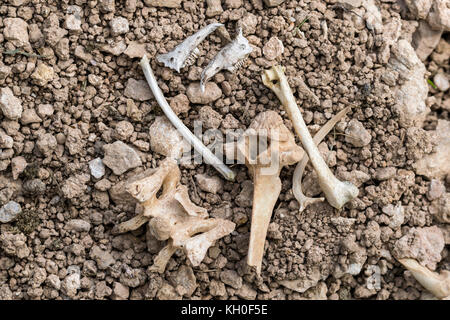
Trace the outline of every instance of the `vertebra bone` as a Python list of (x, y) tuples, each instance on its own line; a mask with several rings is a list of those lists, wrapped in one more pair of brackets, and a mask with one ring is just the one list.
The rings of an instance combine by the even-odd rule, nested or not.
[[(275, 111), (267, 111), (260, 114), (254, 119), (249, 128), (242, 137), (236, 144), (232, 143), (224, 145), (225, 153), (229, 158), (236, 157), (240, 160), (241, 156), (253, 177), (254, 185), (250, 239), (247, 260), (248, 265), (256, 267), (257, 274), (260, 274), (266, 235), (272, 212), (281, 190), (281, 182), (279, 176), (282, 166), (291, 165), (299, 161), (304, 154), (303, 149), (295, 144), (295, 139), (293, 135), (284, 124), (280, 116)], [(267, 139), (267, 146), (262, 146), (260, 139)], [(268, 147), (263, 150), (256, 150), (261, 147)]]
[[(187, 188), (180, 184), (180, 171), (174, 159), (166, 158), (159, 167), (148, 176), (139, 180), (128, 184), (126, 189), (144, 208), (143, 212), (130, 220), (120, 224), (113, 229), (113, 235), (134, 230), (149, 221), (149, 230), (154, 237), (161, 241), (168, 240), (168, 244), (158, 255), (155, 259), (152, 271), (163, 272), (171, 256), (178, 248), (183, 249), (193, 266), (198, 266), (205, 256), (208, 249), (215, 241), (232, 232), (236, 225), (229, 220), (209, 218), (206, 209), (196, 206), (189, 198)], [(157, 193), (162, 187), (162, 194), (157, 198)]]

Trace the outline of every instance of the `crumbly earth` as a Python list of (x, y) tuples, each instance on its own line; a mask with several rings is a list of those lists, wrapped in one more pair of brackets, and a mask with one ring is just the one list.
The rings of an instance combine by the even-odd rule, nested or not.
[[(440, 170), (415, 172), (415, 162), (438, 153), (443, 164), (449, 165), (448, 131), (435, 132), (436, 128), (448, 128), (450, 101), (448, 80), (450, 47), (448, 10), (436, 0), (431, 14), (416, 1), (287, 0), (163, 1), (141, 0), (9, 0), (0, 5), (0, 207), (14, 200), (15, 213), (3, 213), (0, 225), (0, 299), (400, 299), (422, 299), (430, 296), (396, 260), (392, 252), (396, 242), (415, 228), (437, 225), (449, 244), (449, 211), (450, 173)], [(201, 265), (193, 268), (180, 250), (172, 257), (163, 275), (148, 270), (164, 243), (152, 238), (146, 227), (116, 237), (111, 234), (112, 227), (135, 216), (135, 205), (121, 191), (120, 182), (158, 164), (165, 157), (152, 149), (159, 137), (151, 137), (149, 128), (162, 113), (145, 82), (138, 60), (146, 52), (160, 87), (183, 122), (192, 130), (195, 120), (204, 120), (204, 130), (217, 127), (223, 132), (246, 128), (259, 112), (276, 110), (292, 130), (290, 122), (273, 93), (261, 83), (261, 71), (275, 64), (283, 64), (309, 130), (313, 135), (330, 118), (349, 104), (355, 106), (326, 138), (319, 148), (335, 174), (357, 184), (360, 196), (339, 211), (324, 203), (310, 205), (302, 214), (291, 190), (294, 166), (282, 169), (282, 190), (269, 227), (261, 275), (257, 276), (246, 264), (252, 205), (252, 182), (245, 165), (231, 166), (237, 174), (235, 182), (225, 181), (214, 168), (205, 164), (182, 165), (182, 183), (188, 187), (192, 202), (207, 209), (211, 217), (230, 219), (237, 224), (236, 230), (213, 245)], [(205, 95), (196, 92), (202, 69), (233, 36), (240, 25), (254, 50), (236, 72), (222, 71), (210, 80)], [(178, 73), (157, 63), (155, 55), (166, 52), (202, 27), (215, 21), (226, 25), (205, 39), (195, 62)], [(308, 196), (321, 194), (313, 170), (308, 166), (303, 181)], [(448, 247), (443, 248), (436, 270), (450, 269)], [(296, 292), (281, 283), (298, 279), (301, 285)]]

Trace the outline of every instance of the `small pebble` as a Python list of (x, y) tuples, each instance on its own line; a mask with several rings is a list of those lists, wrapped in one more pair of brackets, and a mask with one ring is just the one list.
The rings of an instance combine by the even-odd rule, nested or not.
[(19, 214), (22, 212), (21, 206), (16, 202), (14, 201), (9, 201), (8, 203), (3, 206), (0, 210), (0, 222), (5, 223), (7, 223), (13, 221), (17, 216)]
[(103, 163), (101, 158), (98, 158), (94, 159), (89, 162), (89, 166), (91, 175), (97, 179), (99, 179), (104, 176), (105, 172), (105, 167)]

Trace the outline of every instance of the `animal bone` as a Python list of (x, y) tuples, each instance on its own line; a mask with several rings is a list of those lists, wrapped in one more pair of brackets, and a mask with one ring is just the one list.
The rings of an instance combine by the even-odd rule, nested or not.
[(157, 61), (164, 64), (165, 66), (173, 69), (180, 73), (180, 69), (184, 67), (189, 57), (193, 54), (197, 55), (199, 51), (198, 52), (197, 46), (210, 34), (216, 30), (219, 27), (224, 25), (220, 23), (212, 23), (203, 28), (194, 34), (190, 36), (168, 53), (159, 55), (157, 57)]
[[(303, 149), (295, 144), (295, 140), (294, 136), (283, 123), (282, 119), (275, 111), (267, 111), (260, 114), (254, 119), (249, 128), (244, 134), (242, 138), (235, 144), (229, 143), (224, 146), (225, 153), (229, 158), (236, 157), (234, 150), (238, 152), (238, 157), (243, 156), (245, 163), (253, 177), (254, 185), (252, 214), (250, 238), (247, 261), (248, 265), (256, 267), (257, 273), (261, 273), (261, 267), (264, 250), (265, 239), (272, 212), (281, 190), (281, 181), (279, 177), (280, 172), (283, 166), (294, 164), (300, 160), (304, 153)], [(266, 146), (262, 146), (261, 139), (266, 139), (268, 140), (266, 150), (256, 150), (259, 144), (260, 149)]]
[(206, 147), (183, 123), (177, 116), (167, 102), (161, 90), (158, 85), (146, 55), (139, 61), (147, 81), (159, 105), (169, 120), (186, 140), (193, 146), (195, 150), (201, 154), (205, 162), (213, 166), (228, 180), (233, 181), (235, 176), (234, 172), (230, 169)]
[[(293, 188), (292, 186), (293, 193), (300, 206), (299, 212), (302, 212), (309, 205), (315, 203), (324, 201), (323, 197), (318, 198), (314, 198), (308, 197), (302, 193), (302, 176), (308, 162), (309, 158), (306, 154), (302, 159), (297, 165), (293, 177)], [(313, 139), (315, 145), (318, 145), (330, 131), (338, 121), (340, 121), (350, 109), (351, 107), (349, 106), (341, 111), (324, 125), (316, 134)]]
[(209, 79), (222, 70), (225, 69), (231, 72), (235, 72), (235, 69), (239, 68), (242, 62), (253, 50), (248, 41), (242, 34), (242, 30), (243, 29), (239, 28), (238, 36), (230, 43), (228, 44), (222, 49), (219, 52), (210, 62), (203, 71), (201, 77), (200, 85), (202, 92), (204, 92), (206, 83)]
[[(151, 234), (160, 241), (168, 240), (167, 246), (161, 250), (150, 270), (163, 273), (170, 258), (178, 248), (183, 249), (193, 266), (198, 266), (204, 258), (208, 249), (215, 241), (232, 232), (236, 226), (233, 222), (222, 219), (209, 218), (206, 209), (196, 206), (189, 198), (187, 187), (180, 184), (180, 171), (174, 159), (166, 158), (157, 169), (152, 172), (146, 177), (137, 181), (129, 183), (126, 187), (126, 191), (136, 199), (144, 208), (143, 212), (130, 220), (117, 225), (113, 230), (112, 234), (118, 234), (134, 230), (148, 222)], [(162, 187), (162, 194), (157, 196), (158, 192)]]
[(416, 280), (426, 289), (439, 299), (443, 299), (450, 296), (450, 272), (446, 270), (442, 270), (439, 274), (430, 270), (426, 267), (423, 266), (415, 260), (407, 258), (408, 259), (397, 259), (401, 264), (410, 271)]
[(275, 66), (270, 69), (264, 71), (262, 77), (263, 83), (273, 91), (280, 100), (293, 124), (295, 131), (300, 138), (301, 142), (307, 153), (318, 175), (319, 184), (325, 195), (330, 205), (338, 209), (342, 208), (346, 203), (356, 197), (359, 192), (358, 188), (351, 183), (346, 181), (342, 182), (335, 177), (321, 156), (307, 128), (288, 83), (287, 79), (281, 66)]

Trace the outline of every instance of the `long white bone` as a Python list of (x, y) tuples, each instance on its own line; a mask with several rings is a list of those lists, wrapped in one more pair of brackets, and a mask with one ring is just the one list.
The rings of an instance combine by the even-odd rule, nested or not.
[(144, 55), (140, 62), (143, 71), (150, 88), (152, 91), (159, 105), (169, 120), (186, 140), (193, 146), (195, 150), (201, 154), (206, 163), (210, 164), (224, 176), (228, 180), (233, 181), (235, 177), (235, 173), (229, 168), (206, 147), (183, 123), (176, 115), (167, 102), (161, 90), (158, 85), (146, 55)]
[(197, 46), (211, 33), (224, 24), (219, 23), (212, 23), (203, 28), (194, 34), (190, 36), (168, 53), (159, 55), (157, 57), (157, 61), (163, 63), (167, 67), (171, 68), (179, 72), (186, 64), (186, 62), (192, 53), (198, 54)]
[[(293, 177), (293, 186), (292, 188), (294, 196), (299, 203), (300, 207), (298, 212), (302, 212), (309, 205), (314, 203), (321, 202), (325, 200), (323, 197), (316, 198), (308, 197), (303, 193), (302, 188), (302, 176), (308, 162), (309, 158), (306, 154), (297, 165)], [(317, 146), (331, 130), (335, 126), (337, 122), (341, 120), (351, 108), (351, 105), (342, 110), (335, 116), (324, 125), (316, 134), (313, 139), (314, 142)]]
[(281, 66), (275, 66), (270, 69), (264, 71), (262, 77), (263, 83), (273, 91), (280, 100), (293, 124), (294, 128), (318, 175), (319, 184), (326, 198), (330, 205), (338, 209), (342, 208), (346, 203), (356, 197), (359, 192), (358, 188), (351, 183), (346, 181), (342, 182), (335, 177), (323, 159), (309, 132), (298, 107), (289, 85), (287, 79)]

